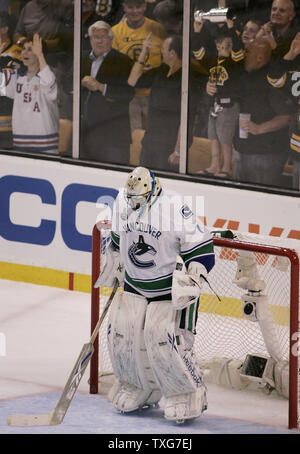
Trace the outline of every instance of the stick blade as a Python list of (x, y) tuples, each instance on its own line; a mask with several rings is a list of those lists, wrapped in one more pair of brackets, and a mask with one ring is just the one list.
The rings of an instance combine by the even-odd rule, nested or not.
[(55, 408), (51, 413), (38, 415), (28, 414), (21, 414), (9, 415), (7, 418), (7, 424), (13, 426), (19, 426), (23, 427), (28, 426), (45, 426), (61, 424), (77, 389), (94, 350), (93, 345), (89, 342), (83, 346), (78, 358), (70, 375), (59, 400)]
[(94, 346), (93, 346), (95, 339), (98, 334), (101, 325), (112, 302), (119, 285), (119, 280), (115, 278), (112, 292), (101, 316), (94, 330), (89, 342), (83, 346), (78, 358), (65, 386), (60, 398), (55, 408), (51, 413), (40, 415), (26, 415), (19, 414), (9, 415), (7, 418), (7, 424), (13, 426), (45, 426), (61, 424), (76, 391), (88, 364), (94, 351)]
[(22, 427), (31, 426), (44, 426), (56, 424), (52, 421), (52, 416), (53, 412), (46, 414), (33, 415), (27, 414), (19, 414), (9, 415), (7, 418), (7, 424), (11, 426), (18, 426)]

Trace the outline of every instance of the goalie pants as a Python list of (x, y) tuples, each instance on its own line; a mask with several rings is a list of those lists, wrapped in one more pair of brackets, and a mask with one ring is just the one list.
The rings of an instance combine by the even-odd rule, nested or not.
[(125, 382), (145, 390), (152, 390), (159, 389), (165, 398), (186, 393), (195, 392), (202, 384), (202, 374), (195, 364), (192, 347), (194, 339), (193, 331), (196, 323), (197, 308), (193, 307), (180, 311), (174, 310), (170, 300), (148, 302), (143, 296), (123, 291), (119, 293), (113, 302), (108, 325), (108, 346), (114, 373), (120, 382)]

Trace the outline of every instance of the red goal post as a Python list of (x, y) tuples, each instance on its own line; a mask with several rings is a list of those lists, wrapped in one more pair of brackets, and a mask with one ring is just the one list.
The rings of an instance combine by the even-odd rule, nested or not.
[[(214, 237), (214, 242), (216, 257), (216, 264), (209, 276), (211, 286), (221, 298), (221, 303), (216, 302), (216, 296), (206, 288), (200, 301), (197, 328), (197, 332), (203, 333), (203, 338), (197, 342), (197, 333), (195, 345), (197, 356), (204, 358), (218, 355), (218, 341), (223, 347), (228, 340), (228, 351), (237, 357), (244, 358), (248, 348), (250, 353), (265, 353), (253, 322), (248, 323), (244, 329), (245, 322), (240, 313), (241, 295), (232, 283), (232, 279), (236, 270), (236, 257), (239, 251), (249, 251), (254, 254), (262, 277), (267, 283), (266, 290), (268, 294), (273, 317), (281, 347), (285, 357), (289, 362), (289, 428), (299, 428), (300, 387), (299, 372), (300, 339), (299, 316), (299, 255), (295, 249), (285, 246), (286, 240), (249, 234), (244, 234), (243, 240)], [(101, 307), (104, 303), (110, 289), (94, 288), (95, 283), (99, 275), (101, 263), (100, 250), (105, 232), (109, 233), (110, 223), (106, 221), (96, 224), (93, 229), (92, 240), (91, 316), (91, 333), (99, 318)], [(90, 365), (90, 394), (98, 393), (98, 379), (102, 364), (110, 361), (106, 349), (106, 328), (95, 341), (95, 350)], [(285, 271), (277, 265), (280, 258), (286, 260)], [(205, 336), (210, 338), (210, 343), (204, 343)], [(228, 354), (225, 345), (224, 355)], [(243, 329), (242, 335), (236, 334)], [(106, 374), (109, 366), (104, 367)], [(241, 345), (245, 337), (245, 346)], [(217, 348), (212, 351), (215, 342)], [(213, 337), (216, 331), (217, 335)]]

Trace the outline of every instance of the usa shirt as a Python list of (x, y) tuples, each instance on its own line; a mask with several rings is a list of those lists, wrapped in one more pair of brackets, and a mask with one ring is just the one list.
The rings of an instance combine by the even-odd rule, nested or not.
[(0, 74), (0, 95), (14, 99), (12, 117), (13, 141), (14, 149), (21, 151), (33, 151), (54, 154), (58, 154), (58, 138), (59, 116), (57, 97), (57, 83), (55, 75), (48, 65), (39, 72), (35, 74), (29, 74), (24, 71), (24, 68), (12, 71), (4, 69)]

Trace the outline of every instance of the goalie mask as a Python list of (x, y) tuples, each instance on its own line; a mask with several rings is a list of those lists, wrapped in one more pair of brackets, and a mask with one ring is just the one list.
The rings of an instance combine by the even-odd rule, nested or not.
[(158, 178), (149, 170), (143, 167), (136, 167), (129, 175), (126, 184), (125, 191), (125, 195), (128, 205), (134, 210), (138, 210), (143, 207), (149, 209), (154, 202), (156, 198), (159, 194), (161, 190), (161, 186)]

